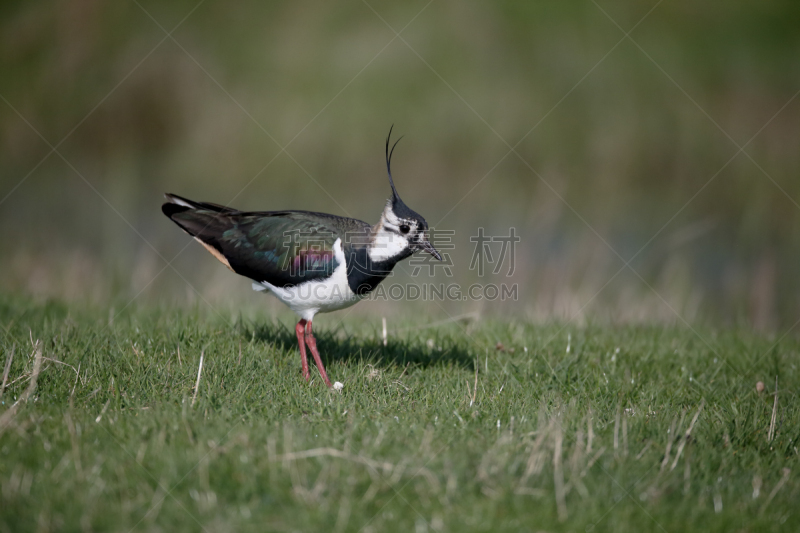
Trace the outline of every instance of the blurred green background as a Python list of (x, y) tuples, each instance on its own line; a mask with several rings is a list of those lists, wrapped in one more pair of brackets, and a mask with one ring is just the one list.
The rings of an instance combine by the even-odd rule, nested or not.
[[(765, 331), (791, 328), (800, 316), (800, 204), (800, 97), (800, 5), (796, 2), (591, 2), (387, 2), (187, 2), (64, 0), (2, 2), (0, 21), (0, 202), (0, 287), (4, 291), (112, 305), (199, 305), (224, 313), (264, 306), (278, 313), (277, 303), (251, 291), (248, 281), (232, 275), (160, 213), (163, 191), (248, 209), (308, 209), (376, 221), (388, 192), (383, 163), (383, 143), (391, 123), (404, 138), (394, 156), (394, 171), (400, 195), (438, 229), (455, 230), (452, 279), (439, 273), (416, 282), (517, 283), (520, 301), (362, 303), (353, 314), (418, 312), (440, 318), (469, 312), (498, 313), (534, 320), (703, 322), (752, 325)], [(520, 237), (513, 276), (491, 274), (479, 280), (469, 266), (478, 226), (497, 236), (514, 227)], [(392, 281), (408, 281), (407, 267)]]

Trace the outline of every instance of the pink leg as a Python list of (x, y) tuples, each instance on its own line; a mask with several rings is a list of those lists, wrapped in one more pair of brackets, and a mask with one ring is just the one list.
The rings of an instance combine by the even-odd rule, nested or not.
[(305, 336), (305, 340), (310, 350), (322, 377), (324, 381), (329, 388), (332, 386), (324, 367), (317, 349), (315, 339), (312, 332), (312, 322), (308, 321), (306, 325)]
[(310, 377), (305, 344), (304, 332), (307, 321), (305, 319), (301, 319), (296, 326), (296, 335), (298, 340), (298, 344), (301, 357), (302, 369), (303, 376), (307, 382), (310, 378)]

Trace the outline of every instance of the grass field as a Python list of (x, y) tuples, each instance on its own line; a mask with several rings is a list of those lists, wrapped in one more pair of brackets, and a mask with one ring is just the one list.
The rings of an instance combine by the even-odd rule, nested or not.
[[(419, 316), (391, 325), (387, 346), (381, 343), (380, 321), (331, 316), (318, 321), (318, 341), (331, 378), (345, 383), (342, 392), (328, 391), (317, 377), (309, 386), (302, 380), (290, 317), (234, 317), (229, 321), (194, 310), (142, 309), (114, 317), (109, 311), (5, 295), (0, 301), (2, 364), (14, 353), (2, 401), (0, 436), (0, 530), (11, 531), (792, 531), (800, 529), (798, 469), (798, 336), (768, 338), (746, 331), (680, 327), (535, 325), (522, 322), (482, 320), (434, 325)], [(763, 393), (755, 391), (759, 379), (767, 385)], [(10, 408), (29, 389), (30, 398)], [(200, 356), (204, 362), (197, 389)]]

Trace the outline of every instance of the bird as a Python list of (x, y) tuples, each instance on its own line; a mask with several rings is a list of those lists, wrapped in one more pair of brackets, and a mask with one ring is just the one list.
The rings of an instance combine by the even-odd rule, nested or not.
[(373, 225), (357, 219), (316, 212), (297, 210), (265, 211), (242, 211), (215, 203), (193, 201), (174, 194), (165, 194), (167, 202), (162, 205), (162, 212), (231, 271), (252, 280), (253, 290), (270, 292), (299, 316), (295, 329), (301, 360), (302, 376), (308, 383), (310, 376), (306, 348), (310, 351), (323, 381), (330, 389), (331, 383), (320, 356), (312, 328), (312, 323), (316, 315), (350, 307), (366, 297), (387, 277), (397, 263), (419, 251), (426, 252), (441, 262), (442, 256), (430, 242), (429, 226), (425, 219), (407, 206), (399, 196), (392, 177), (391, 160), (399, 139), (389, 148), (393, 125), (386, 139), (385, 160), (391, 194), (384, 206), (377, 223)]

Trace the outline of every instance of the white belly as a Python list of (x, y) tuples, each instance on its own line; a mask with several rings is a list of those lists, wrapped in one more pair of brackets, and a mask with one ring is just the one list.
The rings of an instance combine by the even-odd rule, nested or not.
[(322, 312), (329, 312), (345, 308), (353, 305), (363, 299), (350, 289), (347, 279), (346, 261), (341, 244), (341, 239), (337, 239), (333, 247), (334, 255), (338, 265), (329, 279), (320, 281), (310, 281), (291, 287), (281, 288), (264, 281), (257, 283), (253, 283), (253, 289), (259, 291), (267, 289), (303, 319), (312, 320), (315, 314)]

